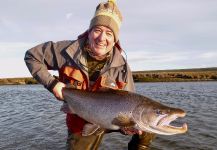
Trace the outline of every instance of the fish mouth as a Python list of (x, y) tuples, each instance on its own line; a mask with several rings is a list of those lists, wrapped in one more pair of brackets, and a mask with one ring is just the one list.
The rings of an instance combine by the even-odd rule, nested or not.
[(185, 133), (188, 129), (188, 127), (186, 123), (184, 123), (180, 126), (171, 125), (171, 121), (172, 122), (178, 118), (182, 118), (187, 114), (184, 112), (180, 112), (182, 113), (173, 114), (164, 116), (164, 117), (160, 119), (156, 125), (154, 126), (151, 125), (150, 127), (155, 130), (160, 134), (168, 135), (177, 134)]

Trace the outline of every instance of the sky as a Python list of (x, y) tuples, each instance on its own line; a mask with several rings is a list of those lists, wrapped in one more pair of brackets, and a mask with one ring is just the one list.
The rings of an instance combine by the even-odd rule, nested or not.
[[(122, 13), (123, 19), (122, 25), (120, 31), (120, 40), (122, 47), (125, 51), (127, 56), (127, 60), (130, 66), (133, 71), (150, 70), (180, 69), (193, 68), (217, 67), (217, 0), (117, 0), (117, 5)], [(24, 0), (1, 0), (0, 11), (0, 78), (23, 77), (29, 77), (31, 76), (24, 62), (24, 55), (27, 50), (41, 43), (48, 41), (75, 40), (79, 34), (85, 31), (89, 27), (90, 21), (94, 14), (97, 4), (106, 0), (99, 0)]]

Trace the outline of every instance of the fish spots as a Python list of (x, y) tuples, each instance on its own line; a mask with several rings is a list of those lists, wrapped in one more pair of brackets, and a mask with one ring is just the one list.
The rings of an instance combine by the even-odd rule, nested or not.
[(120, 113), (117, 117), (112, 120), (112, 124), (113, 124), (124, 127), (131, 127), (135, 125), (136, 124), (130, 117), (123, 113)]

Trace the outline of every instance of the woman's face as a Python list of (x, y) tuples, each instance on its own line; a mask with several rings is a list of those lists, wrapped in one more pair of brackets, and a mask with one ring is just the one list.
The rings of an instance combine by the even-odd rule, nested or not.
[(92, 29), (89, 33), (88, 37), (89, 41), (89, 45), (92, 53), (96, 56), (102, 56), (106, 54), (113, 49), (113, 47), (115, 44), (114, 40), (114, 35), (111, 29), (108, 28), (104, 26), (96, 26), (92, 28)]

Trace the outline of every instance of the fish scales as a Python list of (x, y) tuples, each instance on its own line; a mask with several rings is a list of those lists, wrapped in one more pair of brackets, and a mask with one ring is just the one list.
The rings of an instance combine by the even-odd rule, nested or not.
[(70, 103), (69, 104), (71, 108), (72, 107), (74, 112), (81, 117), (90, 122), (94, 122), (101, 125), (101, 127), (114, 129), (118, 129), (117, 128), (112, 128), (112, 120), (118, 116), (120, 113), (125, 114), (130, 117), (132, 116), (132, 112), (134, 108), (138, 105), (141, 100), (132, 100), (133, 94), (125, 91), (120, 92), (112, 91), (114, 90), (103, 92), (105, 91), (97, 92), (88, 92), (69, 89), (73, 92), (69, 96), (71, 100), (66, 102)]

